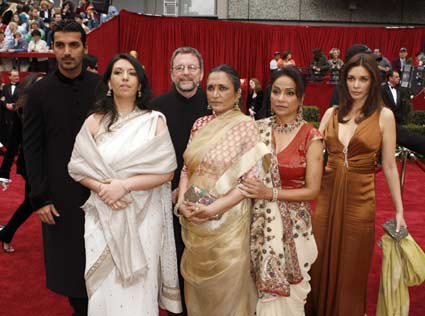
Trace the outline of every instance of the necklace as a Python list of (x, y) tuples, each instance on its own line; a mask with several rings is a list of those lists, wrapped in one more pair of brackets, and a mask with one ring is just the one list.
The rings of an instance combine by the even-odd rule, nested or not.
[(272, 119), (272, 128), (278, 133), (288, 134), (300, 126), (303, 121), (303, 120), (302, 116), (298, 115), (297, 115), (296, 119), (290, 122), (286, 123), (284, 123), (278, 122), (276, 117), (275, 115)]

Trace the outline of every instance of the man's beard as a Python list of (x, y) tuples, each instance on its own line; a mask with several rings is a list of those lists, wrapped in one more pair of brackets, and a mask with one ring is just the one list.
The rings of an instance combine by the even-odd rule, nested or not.
[(183, 85), (186, 87), (181, 87), (183, 86), (179, 83), (176, 85), (179, 90), (183, 92), (191, 92), (195, 90), (198, 86), (198, 84), (197, 84), (193, 81), (191, 81), (191, 85), (190, 86), (187, 84)]

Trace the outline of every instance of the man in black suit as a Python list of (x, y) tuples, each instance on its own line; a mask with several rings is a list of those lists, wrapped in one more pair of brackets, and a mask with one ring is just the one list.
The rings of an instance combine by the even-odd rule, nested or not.
[(392, 63), (392, 69), (398, 72), (399, 74), (402, 70), (403, 71), (405, 64), (406, 66), (407, 61), (407, 57), (408, 53), (407, 48), (403, 47), (399, 49), (399, 58), (395, 59)]
[(68, 297), (70, 304), (74, 309), (74, 316), (86, 316), (88, 302), (84, 278), (85, 264), (84, 225), (84, 214), (80, 207), (89, 196), (89, 191), (71, 178), (68, 173), (67, 167), (73, 149), (75, 138), (96, 98), (95, 92), (101, 77), (83, 69), (83, 57), (86, 50), (86, 33), (77, 22), (70, 20), (59, 22), (53, 32), (53, 52), (55, 53), (58, 66), (57, 70), (34, 84), (30, 89), (24, 111), (23, 138), (23, 146), (29, 184), (31, 188), (30, 198), (33, 208), (43, 223), (43, 236), (46, 279), (47, 287), (53, 291)]
[(407, 128), (402, 125), (404, 123), (403, 118), (403, 100), (404, 98), (399, 86), (400, 81), (400, 77), (399, 73), (395, 70), (390, 70), (387, 75), (387, 83), (382, 86), (382, 98), (386, 106), (392, 110), (394, 114), (396, 122), (396, 132), (397, 144), (398, 144), (411, 150), (425, 155), (425, 137), (419, 134), (411, 133)]
[(400, 76), (398, 71), (394, 70), (389, 70), (387, 73), (387, 82), (382, 85), (382, 97), (384, 102), (394, 113), (397, 124), (403, 124), (402, 110), (401, 105), (402, 104), (401, 99), (401, 94), (399, 85), (400, 81)]
[[(178, 194), (178, 187), (181, 171), (184, 165), (183, 154), (186, 148), (194, 122), (199, 118), (208, 114), (207, 108), (208, 103), (205, 91), (200, 87), (200, 83), (203, 77), (204, 72), (202, 55), (195, 48), (189, 47), (180, 47), (175, 50), (171, 58), (170, 68), (170, 72), (172, 83), (172, 89), (151, 101), (151, 107), (160, 111), (166, 116), (168, 126), (176, 155), (178, 167), (172, 181), (172, 185), (174, 200)], [(180, 263), (184, 249), (184, 245), (181, 234), (181, 227), (178, 219), (175, 215), (173, 222), (178, 262), (180, 288), (182, 296), (183, 312), (181, 315), (187, 315), (184, 298), (184, 281), (180, 271)], [(168, 315), (174, 315), (170, 311)]]
[(13, 117), (15, 108), (15, 104), (18, 98), (18, 90), (17, 88), (19, 84), (19, 72), (16, 70), (12, 70), (10, 73), (10, 83), (4, 85), (2, 92), (4, 92), (0, 102), (0, 142), (7, 147), (11, 136), (10, 134), (12, 129), (13, 121)]

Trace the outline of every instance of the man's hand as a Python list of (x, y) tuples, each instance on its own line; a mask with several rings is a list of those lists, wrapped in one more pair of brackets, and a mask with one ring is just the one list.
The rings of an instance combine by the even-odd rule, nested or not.
[(58, 211), (56, 209), (53, 204), (48, 204), (38, 209), (36, 212), (42, 222), (47, 224), (54, 225), (55, 223), (54, 216), (59, 217), (60, 215)]
[(14, 109), (14, 107), (13, 103), (6, 103), (6, 108), (11, 111), (15, 110)]

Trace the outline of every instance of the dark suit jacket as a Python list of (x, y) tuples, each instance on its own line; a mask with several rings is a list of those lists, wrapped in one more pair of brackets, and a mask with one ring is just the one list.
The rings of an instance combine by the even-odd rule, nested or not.
[(1, 96), (5, 96), (5, 100), (0, 100), (0, 140), (4, 145), (8, 146), (10, 135), (11, 137), (11, 130), (13, 122), (14, 111), (12, 111), (6, 108), (6, 103), (16, 103), (18, 96), (18, 84), (16, 87), (12, 96), (11, 91), (11, 84), (5, 84), (2, 90)]
[(18, 158), (16, 163), (17, 167), (17, 173), (22, 175), (26, 179), (25, 165), (23, 155), (21, 148), (22, 138), (22, 129), (21, 112), (13, 111), (13, 121), (11, 133), (6, 153), (0, 168), (0, 177), (5, 178), (10, 178), (10, 174), (11, 168), (13, 164), (15, 156), (18, 155)]
[[(400, 58), (395, 59), (392, 63), (391, 62), (392, 68), (393, 70), (398, 72), (400, 74), (400, 78), (402, 74), (400, 73), (401, 69), (401, 63)], [(405, 61), (405, 65), (407, 60), (407, 58)]]
[(17, 102), (19, 91), (18, 93), (19, 87), (19, 83), (16, 84), (13, 94), (12, 93), (12, 86), (9, 82), (8, 84), (5, 84), (3, 88), (3, 95), (5, 98), (5, 103), (16, 103), (16, 100)]
[(47, 287), (55, 292), (71, 297), (84, 297), (86, 293), (84, 277), (85, 260), (84, 237), (84, 213), (80, 208), (89, 196), (89, 190), (73, 180), (69, 175), (67, 167), (73, 149), (75, 138), (88, 114), (96, 99), (97, 85), (101, 78), (96, 74), (84, 71), (77, 78), (71, 79), (64, 76), (57, 70), (31, 86), (24, 109), (23, 134), (23, 146), (29, 184), (31, 188), (30, 196), (32, 207), (36, 210), (45, 205), (52, 203), (60, 214), (60, 218), (55, 218), (56, 224), (52, 225), (43, 224), (43, 235), (46, 278)]
[(395, 117), (397, 124), (401, 124), (403, 120), (402, 115), (401, 101), (401, 97), (400, 88), (396, 87), (397, 96), (397, 100), (395, 101), (388, 83), (387, 83), (381, 87), (382, 93), (382, 98), (386, 106), (392, 110), (395, 116)]

